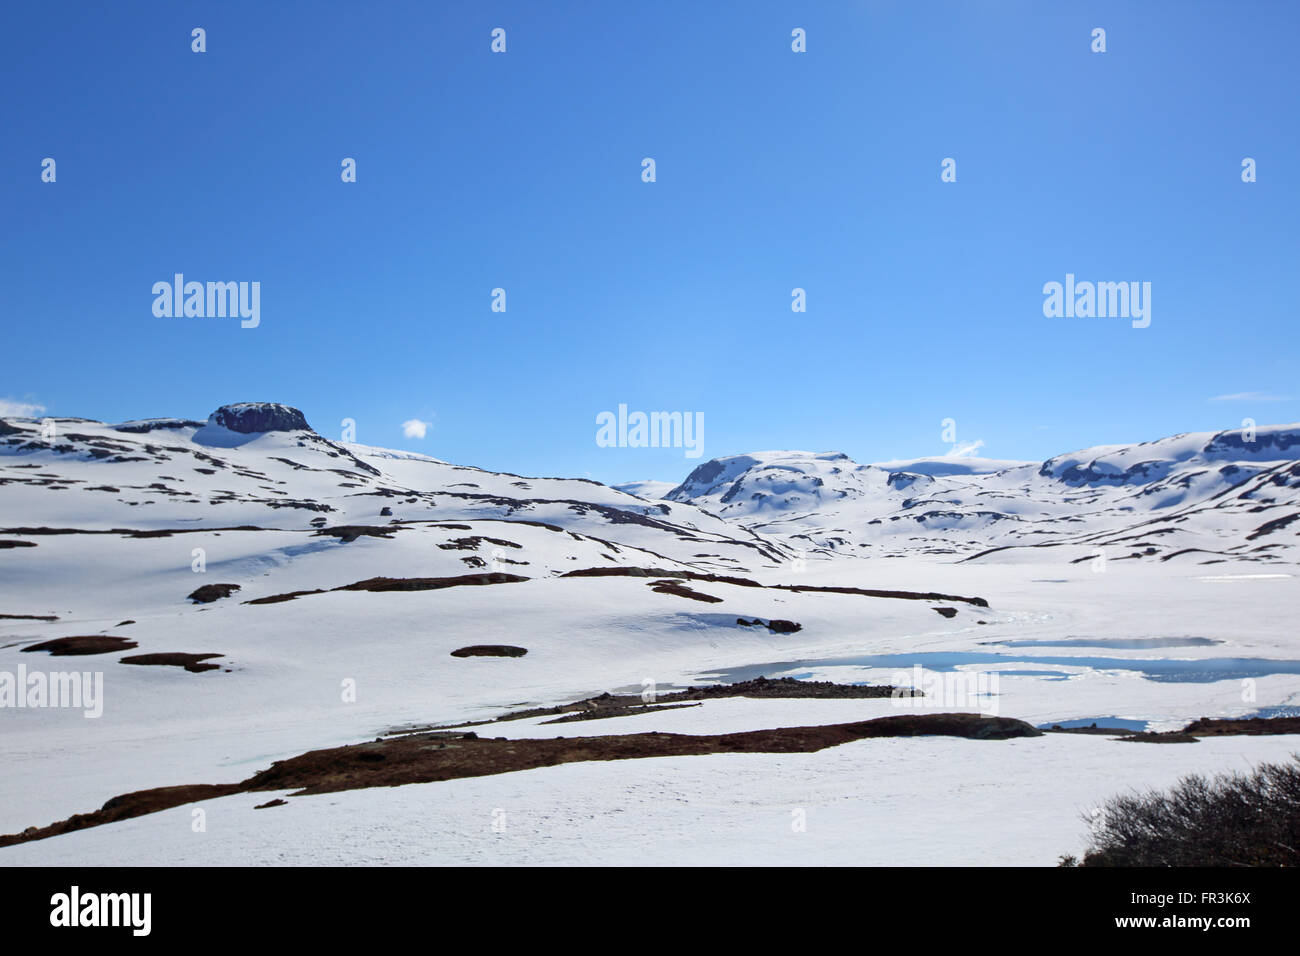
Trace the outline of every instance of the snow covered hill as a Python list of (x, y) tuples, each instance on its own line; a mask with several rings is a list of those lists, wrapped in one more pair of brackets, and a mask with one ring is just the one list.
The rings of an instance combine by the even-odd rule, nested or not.
[(637, 481), (624, 482), (611, 486), (616, 489), (636, 496), (653, 500), (661, 500), (677, 486), (673, 483), (649, 479)]
[[(387, 528), (407, 541), (466, 529), (492, 537), (478, 522), (532, 521), (564, 530), (531, 566), (531, 575), (602, 563), (740, 571), (780, 568), (801, 557), (932, 557), (950, 560), (1079, 562), (1097, 558), (1211, 563), (1238, 559), (1262, 563), (1295, 562), (1300, 524), (1300, 425), (1262, 426), (1253, 437), (1236, 431), (1186, 434), (1140, 444), (1093, 447), (1038, 463), (942, 457), (859, 465), (842, 453), (762, 452), (705, 461), (673, 489), (649, 480), (610, 487), (582, 478), (527, 478), (448, 463), (425, 455), (330, 441), (311, 429), (301, 411), (274, 403), (243, 403), (217, 409), (206, 422), (170, 418), (111, 424), (82, 419), (10, 419), (0, 423), (0, 528), (98, 532), (118, 528), (151, 533), (239, 528), (289, 532), (293, 540), (344, 524)], [(459, 556), (468, 568), (484, 567), (502, 546), (489, 543)]]
[[(111, 798), (154, 788), (224, 787), (306, 751), (370, 743), (474, 720), (485, 741), (519, 740), (522, 754), (543, 740), (656, 731), (699, 736), (839, 724), (897, 715), (906, 707), (996, 713), (1032, 724), (1116, 719), (1136, 728), (1175, 729), (1198, 717), (1293, 713), (1300, 662), (1290, 617), (1299, 585), (1295, 574), (1242, 563), (1293, 561), (1297, 475), (1294, 427), (1262, 429), (1254, 446), (1225, 433), (1081, 452), (1038, 463), (923, 461), (861, 466), (838, 454), (771, 452), (706, 462), (676, 489), (494, 473), (417, 454), (327, 440), (299, 410), (269, 402), (219, 408), (206, 421), (163, 419), (113, 424), (75, 418), (0, 420), (0, 764), (20, 768), (0, 781), (0, 833), (28, 840), (0, 848), (0, 866), (34, 863), (629, 862), (627, 848), (670, 841), (663, 862), (910, 862), (922, 840), (928, 862), (1048, 863), (1080, 845), (1079, 809), (1129, 786), (1166, 785), (1188, 766), (1187, 750), (1063, 733), (999, 743), (929, 737), (859, 740), (814, 753), (730, 753), (585, 762), (321, 796), (198, 793), (190, 805), (46, 837), (38, 828), (101, 808)], [(547, 715), (504, 720), (503, 713), (613, 695), (740, 681), (762, 674), (926, 690), (923, 697), (716, 699), (554, 726)], [(1294, 735), (1206, 740), (1190, 749), (1196, 768), (1218, 769), (1295, 752)], [(57, 681), (82, 674), (103, 684), (98, 708), (13, 703), (23, 677)], [(789, 839), (791, 806), (809, 809), (816, 840)], [(1127, 560), (1105, 575), (1077, 562), (1097, 551)], [(186, 821), (199, 805), (222, 837), (197, 835)], [(489, 829), (498, 807), (511, 821), (507, 837)], [(1007, 773), (1017, 778), (1015, 813), (1007, 812)], [(885, 829), (908, 837), (883, 846), (876, 836)], [(522, 652), (479, 657), (469, 647)], [(968, 697), (952, 677), (984, 689)]]
[[(1055, 561), (1080, 561), (1101, 555), (1116, 559), (1181, 559), (1204, 563), (1241, 559), (1266, 563), (1296, 561), (1300, 520), (1300, 425), (1261, 426), (1253, 437), (1237, 431), (1187, 434), (1141, 444), (1094, 447), (1035, 463), (949, 458), (858, 464), (841, 453), (765, 452), (715, 459), (700, 465), (664, 499), (695, 504), (747, 529), (815, 554), (853, 554), (862, 556), (945, 555), (968, 560), (1023, 560), (1023, 548), (1052, 548)], [(1032, 560), (1053, 560), (1040, 552)]]
[[(242, 403), (218, 408), (205, 422), (167, 418), (110, 425), (85, 419), (10, 419), (0, 425), (0, 530), (44, 535), (124, 529), (156, 535), (166, 532), (204, 537), (198, 533), (240, 528), (245, 533), (276, 531), (285, 542), (312, 538), (338, 526), (362, 526), (395, 535), (421, 553), (437, 551), (427, 537), (462, 541), (470, 531), (501, 538), (500, 523), (545, 525), (558, 534), (541, 534), (548, 545), (530, 560), (530, 575), (603, 564), (679, 566), (726, 570), (778, 565), (788, 560), (781, 547), (687, 503), (648, 501), (585, 479), (533, 478), (489, 472), (412, 453), (330, 441), (312, 430), (299, 410), (272, 403)], [(485, 566), (504, 546), (485, 540), (455, 556), (460, 571)], [(496, 563), (522, 560), (514, 550)]]

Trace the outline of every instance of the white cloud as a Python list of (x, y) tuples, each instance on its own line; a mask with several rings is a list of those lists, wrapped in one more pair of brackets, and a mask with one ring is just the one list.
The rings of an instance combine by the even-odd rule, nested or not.
[(1227, 394), (1213, 397), (1210, 401), (1223, 402), (1242, 401), (1265, 402), (1277, 402), (1293, 400), (1288, 397), (1275, 395), (1256, 391)]
[(402, 424), (403, 431), (406, 438), (415, 438), (422, 439), (426, 437), (427, 430), (432, 423), (416, 419), (411, 419)]
[(947, 457), (952, 457), (956, 458), (965, 457), (969, 457), (984, 446), (983, 439), (972, 442), (955, 445)]
[(0, 399), (0, 417), (33, 417), (45, 411), (45, 406), (37, 404), (20, 402), (9, 399)]

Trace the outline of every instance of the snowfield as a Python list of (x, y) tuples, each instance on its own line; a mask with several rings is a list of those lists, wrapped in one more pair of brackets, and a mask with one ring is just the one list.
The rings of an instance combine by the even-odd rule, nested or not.
[[(0, 706), (0, 833), (13, 834), (98, 808), (115, 795), (174, 785), (234, 783), (293, 755), (428, 727), (479, 721), (478, 736), (519, 740), (651, 733), (708, 734), (847, 723), (920, 710), (991, 713), (1041, 726), (1078, 722), (1168, 732), (1196, 718), (1300, 713), (1300, 641), (1295, 632), (1300, 491), (1300, 426), (1261, 427), (1253, 443), (1227, 432), (1083, 451), (1041, 462), (856, 464), (841, 455), (775, 451), (707, 462), (674, 489), (649, 481), (613, 488), (584, 480), (494, 474), (416, 454), (327, 441), (278, 404), (227, 406), (205, 422), (168, 419), (113, 425), (78, 419), (0, 421), (0, 675), (40, 671), (103, 674), (103, 716), (88, 719), (81, 708)], [(301, 796), (243, 792), (0, 849), (0, 864), (1051, 864), (1087, 845), (1086, 814), (1113, 793), (1168, 785), (1185, 773), (1241, 770), (1300, 751), (1296, 735), (1215, 737), (1181, 745), (1052, 732), (1008, 741), (933, 737), (859, 740), (810, 753), (734, 753), (585, 762), (443, 781)], [(711, 699), (694, 706), (576, 722), (496, 719), (513, 710), (762, 676), (906, 686), (940, 674), (980, 687), (978, 698)], [(135, 646), (95, 654), (56, 656), (24, 647), (71, 636), (125, 638)], [(212, 654), (206, 670), (120, 663), (139, 654)], [(467, 644), (526, 647), (523, 657), (451, 657)], [(196, 604), (187, 596), (206, 584), (238, 585), (231, 595)], [(813, 590), (834, 587), (938, 594), (925, 599)], [(785, 634), (760, 625), (780, 619), (800, 626)]]
[[(1080, 853), (1088, 815), (1116, 789), (1117, 747), (1140, 752), (1141, 760), (1119, 758), (1132, 787), (1166, 787), (1186, 773), (1241, 769), (1288, 755), (1282, 737), (1236, 737), (1185, 746), (1122, 745), (1103, 738), (1060, 736), (998, 742), (937, 739), (861, 741), (811, 755), (726, 755), (566, 765), (503, 775), (293, 798), (284, 806), (257, 810), (253, 807), (284, 794), (243, 794), (205, 803), (206, 832), (194, 832), (190, 805), (5, 850), (0, 857), (8, 865), (333, 865), (805, 865), (970, 866), (1055, 865), (1061, 853)], [(805, 829), (794, 828), (801, 810)]]

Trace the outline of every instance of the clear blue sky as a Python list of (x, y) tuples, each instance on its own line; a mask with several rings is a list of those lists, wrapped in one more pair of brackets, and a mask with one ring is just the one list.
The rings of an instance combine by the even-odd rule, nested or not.
[[(941, 419), (989, 457), (1039, 458), (1085, 445), (1300, 418), (1300, 4), (1286, 2), (992, 3), (590, 2), (466, 3), (88, 2), (6, 5), (0, 27), (3, 364), (0, 399), (106, 420), (172, 415), (202, 418), (223, 402), (270, 399), (297, 405), (326, 436), (354, 417), (358, 440), (518, 473), (677, 480), (695, 465), (679, 450), (597, 448), (595, 415), (618, 408), (703, 412), (706, 458), (769, 448), (841, 450), (862, 461), (942, 453)], [(155, 318), (151, 286), (179, 271), (189, 279), (261, 281), (261, 327), (241, 330), (236, 319)], [(1070, 272), (1082, 279), (1152, 282), (1152, 326), (1138, 330), (1122, 319), (1044, 318), (1042, 285)], [(402, 435), (407, 419), (433, 422), (423, 441)], [(358, 160), (358, 183), (340, 182), (342, 157)], [(790, 312), (793, 287), (807, 289), (808, 313)], [(191, 53), (191, 28), (206, 28), (208, 52)], [(940, 183), (942, 158), (956, 158), (958, 182)], [(507, 29), (507, 53), (489, 51), (492, 28)], [(792, 28), (807, 30), (808, 53), (790, 52)], [(1107, 29), (1107, 53), (1090, 52), (1092, 28)], [(1258, 161), (1258, 183), (1240, 182), (1245, 156)], [(506, 288), (508, 312), (490, 311), (492, 288)], [(41, 183), (41, 160), (56, 158), (57, 183)], [(644, 156), (657, 160), (657, 183), (640, 181)]]

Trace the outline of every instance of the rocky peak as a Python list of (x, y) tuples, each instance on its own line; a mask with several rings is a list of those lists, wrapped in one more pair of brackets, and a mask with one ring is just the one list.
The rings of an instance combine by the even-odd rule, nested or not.
[(278, 431), (311, 430), (301, 410), (283, 404), (267, 402), (224, 404), (210, 415), (209, 424), (219, 426), (231, 431), (244, 434)]

